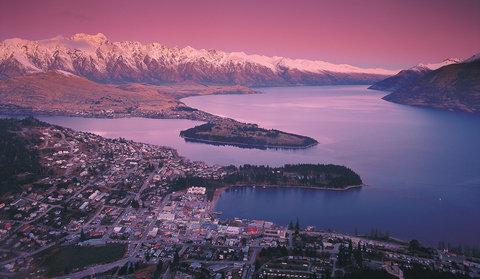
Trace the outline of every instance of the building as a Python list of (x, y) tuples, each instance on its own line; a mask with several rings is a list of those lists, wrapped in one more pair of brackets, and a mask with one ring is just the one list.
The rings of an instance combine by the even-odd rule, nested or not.
[(188, 187), (187, 193), (189, 194), (204, 195), (206, 192), (206, 188), (204, 187), (190, 187), (189, 189)]
[(157, 234), (159, 229), (157, 228), (159, 227), (154, 227), (148, 234), (149, 237), (156, 237)]
[(267, 236), (282, 238), (282, 239), (286, 238), (286, 232), (285, 230), (275, 229), (265, 229), (264, 234)]
[(255, 235), (259, 233), (257, 232), (259, 232), (257, 227), (255, 226), (248, 226), (246, 231), (247, 233), (247, 234), (251, 235)]
[(157, 220), (169, 221), (173, 221), (175, 219), (175, 215), (173, 213), (167, 212), (163, 212), (165, 213), (160, 213), (157, 218)]

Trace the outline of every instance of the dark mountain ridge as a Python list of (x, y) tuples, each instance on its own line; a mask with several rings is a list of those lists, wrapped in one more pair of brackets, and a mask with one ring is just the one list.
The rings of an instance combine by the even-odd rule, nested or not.
[(430, 71), (418, 77), (413, 82), (404, 84), (395, 88), (393, 92), (383, 98), (385, 100), (397, 103), (418, 106), (475, 113), (480, 113), (480, 60), (467, 60), (462, 63), (447, 65), (436, 70)]

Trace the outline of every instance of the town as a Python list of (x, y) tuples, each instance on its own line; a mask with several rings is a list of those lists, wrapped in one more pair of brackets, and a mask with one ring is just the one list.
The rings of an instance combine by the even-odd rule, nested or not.
[[(206, 185), (187, 185), (183, 188), (175, 187), (175, 182), (184, 177), (195, 177), (206, 180), (220, 180), (230, 174), (228, 168), (191, 161), (178, 155), (174, 149), (119, 139), (107, 139), (93, 134), (74, 131), (29, 118), (22, 120), (9, 120), (12, 135), (26, 140), (29, 147), (37, 151), (41, 171), (15, 175), (25, 177), (23, 185), (6, 190), (0, 201), (0, 277), (16, 277), (39, 278), (49, 277), (70, 278), (243, 278), (435, 278), (430, 276), (445, 276), (440, 278), (474, 278), (480, 276), (480, 260), (477, 255), (463, 255), (449, 251), (447, 247), (436, 249), (425, 247), (416, 241), (405, 242), (391, 238), (372, 235), (348, 235), (332, 231), (323, 231), (294, 220), (288, 226), (272, 223), (267, 220), (221, 219), (221, 212), (215, 212), (215, 203), (224, 188), (212, 189)], [(358, 274), (365, 277), (348, 277)]]

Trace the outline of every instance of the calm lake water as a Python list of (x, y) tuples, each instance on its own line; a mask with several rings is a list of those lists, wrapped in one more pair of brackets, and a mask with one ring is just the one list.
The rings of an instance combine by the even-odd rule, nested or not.
[(216, 209), (223, 212), (223, 218), (239, 217), (269, 220), (283, 224), (298, 218), (302, 225), (313, 225), (325, 229), (330, 228), (345, 232), (367, 232), (374, 228), (389, 232), (397, 237), (406, 239), (415, 238), (432, 245), (442, 241), (480, 246), (480, 117), (468, 114), (416, 108), (394, 104), (381, 100), (382, 92), (367, 90), (365, 86), (337, 86), (329, 87), (261, 88), (264, 94), (250, 95), (222, 95), (195, 97), (183, 99), (187, 105), (215, 114), (234, 118), (240, 121), (256, 123), (262, 126), (310, 136), (318, 140), (320, 145), (304, 150), (265, 150), (245, 149), (184, 142), (178, 135), (181, 130), (194, 126), (199, 122), (184, 120), (161, 120), (134, 118), (124, 119), (94, 119), (59, 117), (42, 117), (46, 121), (79, 130), (93, 132), (106, 137), (122, 137), (138, 141), (175, 147), (180, 154), (194, 160), (201, 160), (213, 164), (241, 164), (245, 163), (278, 165), (303, 162), (318, 163), (334, 163), (348, 166), (360, 174), (368, 187), (342, 192), (287, 188), (245, 188), (227, 191), (221, 196)]

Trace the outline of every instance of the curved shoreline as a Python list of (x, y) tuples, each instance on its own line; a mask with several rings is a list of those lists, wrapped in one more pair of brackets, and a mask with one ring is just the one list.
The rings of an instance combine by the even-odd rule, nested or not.
[[(59, 110), (38, 110), (31, 108), (24, 108), (13, 105), (4, 105), (0, 104), (0, 114), (10, 116), (55, 116), (76, 117), (105, 119), (128, 118), (137, 117), (155, 119), (181, 119), (205, 122), (206, 123), (219, 123), (223, 121), (231, 121), (241, 125), (251, 125), (251, 124), (240, 122), (236, 120), (219, 116), (187, 106), (180, 108), (189, 108), (189, 110), (178, 110), (179, 107), (160, 111), (147, 111), (119, 112), (108, 112), (104, 111), (86, 112), (75, 112)], [(183, 136), (181, 133), (188, 130), (193, 129), (202, 125), (195, 125), (190, 128), (180, 132), (179, 136), (186, 141), (216, 145), (229, 145), (242, 148), (263, 149), (288, 149), (292, 150), (297, 149), (306, 149), (319, 144), (315, 139), (311, 138), (310, 139), (316, 142), (306, 145), (293, 146), (287, 145), (253, 144), (237, 142), (233, 142), (209, 140)], [(287, 134), (302, 138), (310, 138), (308, 136), (300, 135), (282, 131), (278, 131), (284, 134)], [(261, 131), (266, 129), (256, 127)], [(223, 93), (218, 93), (214, 95), (219, 95)]]
[(341, 188), (323, 187), (309, 186), (297, 185), (299, 186), (291, 185), (277, 185), (265, 184), (247, 185), (243, 184), (240, 184), (236, 185), (229, 185), (224, 187), (258, 187), (279, 188), (293, 188), (312, 189), (316, 190), (337, 191), (346, 191), (357, 188), (361, 188), (368, 185), (362, 184), (356, 185), (352, 185)]
[(214, 140), (199, 139), (180, 135), (180, 137), (184, 139), (186, 141), (202, 143), (210, 144), (215, 145), (227, 145), (246, 148), (267, 149), (306, 149), (317, 145), (319, 143), (317, 142), (304, 146), (296, 146), (274, 145), (266, 145), (254, 144), (250, 144), (235, 142), (216, 141)]

